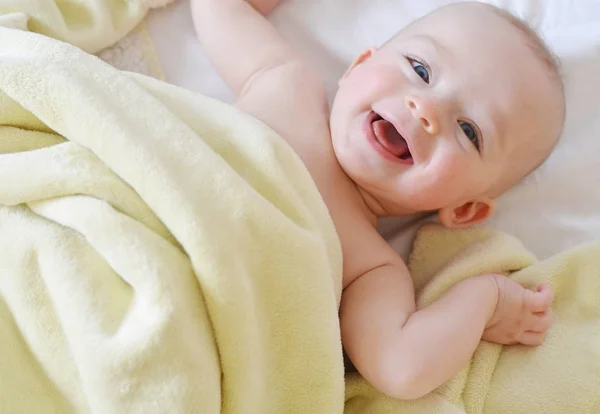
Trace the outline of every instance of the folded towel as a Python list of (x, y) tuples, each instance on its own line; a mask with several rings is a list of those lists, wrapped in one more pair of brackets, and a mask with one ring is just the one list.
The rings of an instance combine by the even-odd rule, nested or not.
[(468, 366), (436, 391), (416, 401), (394, 400), (379, 394), (356, 374), (347, 379), (346, 414), (371, 413), (521, 413), (600, 413), (600, 243), (581, 246), (540, 263), (515, 239), (505, 234), (487, 229), (447, 230), (437, 225), (427, 225), (418, 234), (409, 264), (415, 283), (418, 307), (426, 306), (445, 292), (449, 287), (465, 278), (489, 272), (508, 274), (524, 286), (533, 288), (542, 282), (548, 282), (555, 291), (555, 301), (553, 305), (554, 322), (545, 343), (539, 347), (507, 346), (481, 342)]

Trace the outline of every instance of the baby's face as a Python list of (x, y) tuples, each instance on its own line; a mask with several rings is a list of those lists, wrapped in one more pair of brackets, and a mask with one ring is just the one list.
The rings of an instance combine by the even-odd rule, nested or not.
[(365, 52), (342, 81), (332, 109), (331, 120), (332, 141), (338, 160), (348, 175), (390, 214), (408, 214), (467, 203), (482, 196), (492, 196), (504, 177), (513, 169), (530, 170), (543, 155), (531, 150), (530, 140), (553, 139), (560, 128), (559, 88), (550, 80), (547, 69), (533, 54), (519, 31), (501, 17), (479, 6), (457, 5), (439, 10), (409, 26), (380, 50)]

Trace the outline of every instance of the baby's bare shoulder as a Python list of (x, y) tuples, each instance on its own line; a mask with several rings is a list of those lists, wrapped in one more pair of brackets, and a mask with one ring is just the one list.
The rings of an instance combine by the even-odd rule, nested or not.
[(328, 198), (329, 188), (343, 180), (344, 173), (339, 166), (333, 150), (329, 128), (329, 112), (327, 96), (321, 79), (308, 65), (301, 61), (292, 61), (277, 67), (270, 68), (256, 79), (248, 83), (248, 88), (241, 93), (236, 106), (265, 123), (281, 136), (296, 152), (312, 175), (324, 198)]
[(246, 87), (239, 95), (236, 106), (262, 120), (273, 128), (280, 131), (282, 135), (294, 135), (298, 130), (294, 128), (300, 122), (310, 122), (305, 128), (315, 123), (322, 128), (327, 128), (328, 112), (327, 98), (324, 85), (320, 77), (304, 61), (290, 61), (280, 65), (267, 68), (255, 75), (254, 79), (249, 80)]
[(343, 250), (344, 270), (343, 287), (347, 286), (360, 276), (380, 267), (391, 265), (404, 268), (405, 266), (401, 258), (378, 232), (372, 215), (365, 211), (365, 206), (352, 198), (343, 198), (340, 193), (333, 204), (329, 206)]

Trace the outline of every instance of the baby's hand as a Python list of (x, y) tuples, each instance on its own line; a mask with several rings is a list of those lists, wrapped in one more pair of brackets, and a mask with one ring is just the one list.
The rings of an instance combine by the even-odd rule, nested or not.
[(482, 339), (490, 342), (507, 345), (513, 344), (538, 345), (542, 343), (551, 324), (552, 314), (551, 305), (553, 301), (553, 293), (547, 284), (540, 284), (535, 292), (526, 289), (512, 279), (499, 275), (492, 276), (498, 288), (498, 300), (494, 314), (486, 326)]

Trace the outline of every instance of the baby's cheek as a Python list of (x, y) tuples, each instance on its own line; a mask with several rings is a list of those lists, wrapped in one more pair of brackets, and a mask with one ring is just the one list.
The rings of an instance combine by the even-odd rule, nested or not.
[(448, 182), (448, 184), (463, 181), (466, 171), (466, 163), (458, 156), (452, 153), (451, 153), (446, 156), (441, 158), (439, 162), (439, 173), (440, 179)]
[(402, 78), (397, 67), (391, 67), (387, 65), (371, 65), (367, 63), (357, 67), (349, 78), (348, 86), (354, 93), (362, 95), (365, 99), (374, 101), (383, 97), (398, 89), (403, 83)]
[(468, 184), (468, 170), (465, 162), (461, 158), (451, 153), (449, 153), (444, 156), (437, 158), (432, 166), (430, 185), (429, 191), (431, 195), (437, 198), (437, 204), (442, 207), (446, 205), (454, 202), (456, 198), (461, 198)]

